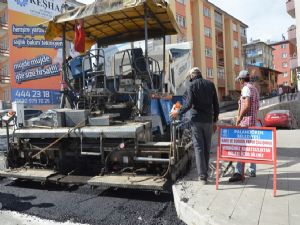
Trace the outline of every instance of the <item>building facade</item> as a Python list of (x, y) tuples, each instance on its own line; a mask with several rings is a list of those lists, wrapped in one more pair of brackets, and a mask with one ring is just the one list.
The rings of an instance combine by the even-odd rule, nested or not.
[(264, 97), (265, 96), (269, 96), (276, 91), (277, 91), (278, 87), (277, 83), (278, 81), (278, 76), (281, 72), (269, 68), (252, 65), (248, 65), (247, 68), (250, 74), (250, 78), (252, 82), (256, 87), (259, 92), (260, 96)]
[(9, 50), (8, 29), (8, 7), (7, 0), (0, 0), (0, 100), (3, 101), (10, 101), (10, 84), (9, 65)]
[(221, 101), (239, 89), (239, 86), (235, 79), (240, 70), (244, 68), (244, 55), (243, 46), (247, 41), (246, 30), (248, 26), (219, 8), (215, 5), (206, 0), (175, 0), (173, 1), (169, 1), (172, 9), (176, 17), (179, 26), (182, 32), (178, 35), (172, 38), (173, 43), (184, 40), (185, 41), (189, 41), (193, 43), (193, 65), (200, 68), (204, 77), (214, 82), (217, 89), (219, 98)]
[(277, 84), (281, 86), (292, 86), (293, 82), (294, 75), (297, 67), (297, 61), (296, 46), (293, 44), (288, 40), (282, 40), (282, 41), (270, 44), (273, 48), (273, 54), (274, 58), (273, 59), (274, 69), (280, 72), (278, 76)]
[(264, 42), (259, 40), (256, 40), (251, 42), (244, 45), (246, 60), (246, 66), (251, 65), (263, 67), (273, 69), (273, 47)]
[(300, 37), (299, 33), (297, 36), (297, 26), (299, 29), (300, 25), (300, 1), (296, 0), (287, 0), (286, 3), (286, 8), (289, 15), (296, 20), (296, 25), (292, 25), (288, 30), (288, 35), (290, 42), (296, 46), (297, 46), (296, 52), (296, 56), (294, 57), (294, 61), (297, 61), (297, 65), (296, 66), (297, 68), (292, 78), (294, 84), (295, 83), (296, 85), (299, 92), (300, 90), (300, 67), (299, 69), (300, 63), (300, 57), (297, 57), (297, 52), (300, 52), (300, 44), (299, 46), (300, 41)]

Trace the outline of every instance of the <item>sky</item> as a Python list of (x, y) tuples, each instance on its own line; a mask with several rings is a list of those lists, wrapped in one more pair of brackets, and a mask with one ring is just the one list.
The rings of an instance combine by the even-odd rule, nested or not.
[[(287, 38), (287, 31), (290, 26), (295, 23), (295, 22), (286, 11), (286, 0), (208, 0), (212, 3), (249, 26), (247, 32), (248, 42), (251, 38), (254, 40), (259, 39), (263, 41), (278, 41), (282, 40), (282, 34)], [(94, 2), (94, 0), (77, 0), (86, 4)]]
[(243, 22), (249, 26), (247, 30), (247, 34), (248, 40), (253, 39), (253, 40), (258, 39), (265, 41), (269, 40), (272, 41), (278, 41), (282, 40), (282, 35), (283, 33), (287, 40), (287, 31), (289, 27), (293, 24), (295, 24), (295, 20), (290, 17), (286, 10), (286, 0), (210, 0), (210, 2), (214, 4), (220, 8)]

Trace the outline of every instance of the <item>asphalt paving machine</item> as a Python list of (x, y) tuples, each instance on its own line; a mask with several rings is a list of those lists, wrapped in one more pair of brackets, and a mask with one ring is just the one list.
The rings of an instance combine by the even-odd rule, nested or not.
[[(176, 121), (170, 120), (169, 113), (173, 104), (178, 101), (183, 101), (182, 97), (168, 95), (164, 90), (165, 56), (165, 46), (163, 50), (163, 65), (148, 55), (148, 38), (162, 38), (163, 47), (166, 43), (166, 36), (175, 34), (179, 31), (174, 17), (167, 3), (162, 0), (109, 0), (99, 0), (92, 4), (76, 8), (57, 16), (49, 23), (45, 36), (52, 39), (58, 37), (63, 37), (63, 78), (61, 104), (59, 109), (54, 109), (28, 121), (14, 130), (7, 154), (7, 169), (0, 172), (0, 176), (32, 180), (44, 182), (52, 182), (66, 184), (88, 184), (92, 186), (103, 186), (160, 190), (164, 190), (170, 182), (174, 181), (187, 170), (190, 165), (192, 146), (188, 120), (184, 119)], [(86, 36), (85, 40), (86, 46), (97, 45), (84, 54), (72, 59), (67, 59), (67, 41), (73, 41), (75, 22), (83, 19)], [(132, 42), (145, 39), (145, 47), (129, 49), (117, 52), (112, 59), (112, 76), (107, 76), (104, 46), (127, 42)]]

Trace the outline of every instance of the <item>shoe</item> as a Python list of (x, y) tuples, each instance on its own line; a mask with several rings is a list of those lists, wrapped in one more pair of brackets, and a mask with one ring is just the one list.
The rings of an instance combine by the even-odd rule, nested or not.
[(229, 180), (229, 182), (237, 182), (242, 180), (242, 175), (238, 173), (234, 173), (233, 175)]
[(256, 173), (252, 171), (251, 171), (249, 175), (249, 177), (256, 177)]
[(250, 177), (256, 177), (256, 172), (252, 171), (251, 171), (248, 169), (247, 168), (246, 174)]
[(207, 178), (205, 177), (199, 177), (199, 179), (198, 179), (202, 185), (206, 185), (207, 183)]

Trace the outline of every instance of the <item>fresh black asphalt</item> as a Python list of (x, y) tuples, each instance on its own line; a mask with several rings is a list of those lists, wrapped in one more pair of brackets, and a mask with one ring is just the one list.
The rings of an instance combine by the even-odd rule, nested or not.
[(60, 186), (52, 184), (43, 185), (39, 183), (26, 181), (13, 181), (5, 179), (0, 181), (0, 201), (4, 210), (9, 210), (36, 216), (44, 219), (48, 219), (63, 222), (69, 220), (75, 222), (102, 225), (139, 225), (143, 224), (152, 225), (184, 225), (184, 223), (177, 218), (173, 200), (171, 193), (164, 192), (157, 196), (153, 191), (145, 191), (126, 189), (113, 189), (115, 188), (101, 189), (98, 188), (93, 190), (88, 186), (72, 187)]

